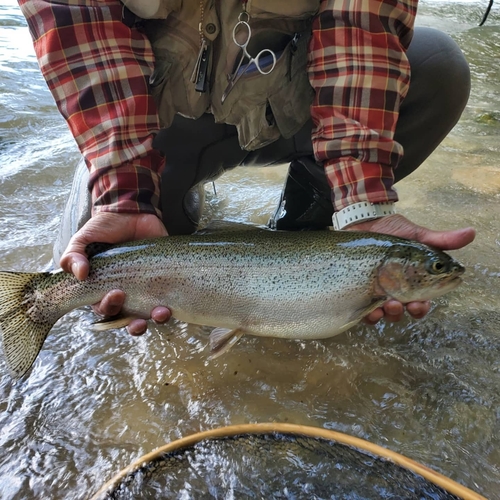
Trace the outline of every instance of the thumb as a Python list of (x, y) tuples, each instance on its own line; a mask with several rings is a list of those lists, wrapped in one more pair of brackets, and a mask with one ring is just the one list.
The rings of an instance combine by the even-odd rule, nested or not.
[(72, 273), (78, 280), (82, 280), (86, 279), (89, 273), (90, 267), (89, 261), (86, 253), (86, 249), (89, 244), (97, 242), (113, 242), (115, 229), (113, 226), (113, 217), (117, 214), (98, 214), (87, 221), (71, 238), (60, 260), (60, 266), (65, 272)]
[(449, 231), (438, 231), (426, 229), (419, 226), (417, 230), (417, 241), (442, 250), (455, 250), (463, 247), (472, 242), (475, 238), (476, 233), (474, 228), (465, 228)]
[(439, 231), (429, 229), (414, 223), (401, 215), (396, 215), (377, 220), (381, 226), (384, 226), (384, 232), (398, 236), (414, 240), (442, 250), (452, 250), (461, 248), (473, 241), (475, 237), (475, 230), (472, 228), (468, 228), (446, 231)]
[(77, 232), (71, 239), (60, 260), (60, 265), (63, 270), (68, 273), (72, 273), (79, 281), (86, 279), (89, 273), (89, 262), (85, 252), (85, 250), (90, 241), (87, 241), (84, 235), (86, 233)]
[(82, 228), (74, 234), (60, 260), (60, 265), (64, 271), (74, 274), (77, 279), (82, 280), (86, 279), (89, 273), (90, 266), (86, 251), (87, 246), (92, 243), (100, 242), (107, 243), (120, 243), (139, 239), (166, 236), (167, 232), (162, 222), (155, 214), (127, 214), (107, 212), (99, 212), (86, 222)]
[(473, 241), (476, 235), (474, 228), (466, 228), (448, 231), (439, 231), (428, 229), (412, 222), (401, 215), (396, 214), (353, 226), (349, 230), (366, 230), (383, 234), (387, 234), (417, 241), (444, 250), (452, 250), (462, 248)]

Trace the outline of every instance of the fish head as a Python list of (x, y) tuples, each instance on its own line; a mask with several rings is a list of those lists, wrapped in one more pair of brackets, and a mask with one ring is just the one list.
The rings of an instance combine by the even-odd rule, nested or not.
[(376, 292), (395, 299), (403, 303), (428, 300), (438, 297), (456, 288), (462, 281), (461, 277), (465, 269), (459, 262), (443, 251), (415, 242), (408, 241), (407, 243), (396, 244), (389, 249), (386, 258), (377, 270), (376, 285)]

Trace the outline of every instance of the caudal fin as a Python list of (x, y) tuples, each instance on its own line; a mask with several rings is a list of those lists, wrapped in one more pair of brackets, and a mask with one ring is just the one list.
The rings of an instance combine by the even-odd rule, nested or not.
[[(29, 370), (36, 358), (53, 324), (43, 319), (32, 310), (36, 301), (36, 284), (45, 273), (28, 273), (0, 272), (0, 331), (2, 339), (3, 350), (7, 364), (13, 375), (19, 378)], [(38, 316), (37, 321), (32, 318)]]

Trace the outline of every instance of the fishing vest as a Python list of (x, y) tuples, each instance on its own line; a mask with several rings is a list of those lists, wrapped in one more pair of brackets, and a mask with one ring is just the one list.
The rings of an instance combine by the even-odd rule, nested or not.
[[(135, 14), (143, 19), (142, 26), (151, 43), (155, 56), (155, 69), (150, 80), (151, 89), (158, 106), (161, 127), (169, 127), (176, 113), (195, 119), (208, 112), (213, 114), (216, 122), (236, 125), (240, 146), (246, 150), (255, 150), (273, 142), (281, 136), (291, 138), (310, 118), (310, 107), (314, 93), (306, 72), (308, 45), (311, 35), (312, 19), (319, 9), (319, 0), (149, 0), (124, 0), (124, 4)], [(276, 65), (270, 74), (263, 75), (256, 71), (243, 73), (223, 103), (222, 96), (241, 57), (242, 49), (233, 42), (233, 30), (244, 8), (248, 14), (252, 33), (248, 51), (254, 57), (261, 49), (270, 49), (276, 54)], [(195, 74), (204, 43), (210, 49), (201, 71), (207, 72)], [(199, 91), (205, 85), (205, 92)]]

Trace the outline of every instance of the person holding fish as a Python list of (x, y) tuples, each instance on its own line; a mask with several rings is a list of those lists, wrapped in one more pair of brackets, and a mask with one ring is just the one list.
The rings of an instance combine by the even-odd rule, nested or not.
[[(301, 0), (293, 3), (276, 0), (233, 0), (221, 2), (202, 0), (101, 0), (18, 0), (32, 34), (41, 71), (82, 153), (55, 254), (63, 269), (84, 281), (90, 270), (85, 247), (94, 242), (116, 243), (196, 231), (199, 214), (200, 186), (235, 166), (266, 165), (291, 162), (279, 206), (269, 222), (274, 230), (322, 229), (333, 225), (335, 230), (368, 231), (412, 239), (444, 250), (459, 249), (474, 240), (473, 228), (444, 231), (427, 230), (393, 211), (398, 198), (394, 185), (415, 170), (433, 151), (457, 122), (467, 102), (470, 82), (468, 66), (458, 46), (446, 35), (434, 29), (414, 28), (417, 1)], [(400, 321), (406, 309), (412, 317), (421, 318), (430, 310), (429, 302), (390, 300), (365, 316), (372, 325), (384, 317), (389, 321)], [(123, 290), (111, 290), (94, 309), (105, 316), (117, 315), (126, 299)], [(168, 304), (157, 304), (150, 317), (159, 323), (170, 319)], [(146, 319), (134, 319), (127, 327), (136, 336), (146, 331)]]

